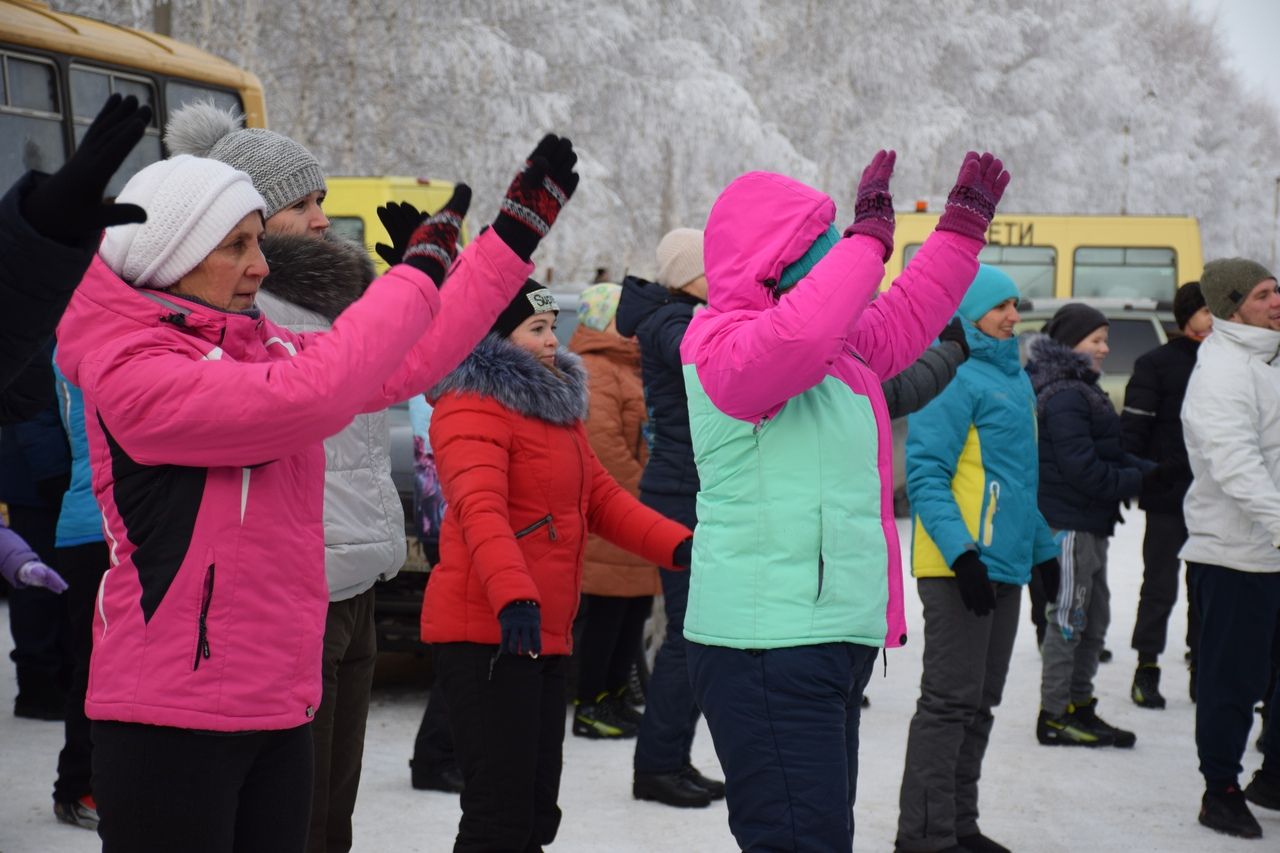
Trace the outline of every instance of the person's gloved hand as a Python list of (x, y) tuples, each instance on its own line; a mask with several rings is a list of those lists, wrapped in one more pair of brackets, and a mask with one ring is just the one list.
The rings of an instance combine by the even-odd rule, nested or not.
[(97, 239), (103, 229), (115, 225), (144, 222), (147, 214), (138, 205), (105, 203), (103, 197), (108, 183), (142, 136), (151, 119), (151, 107), (139, 106), (136, 98), (112, 94), (88, 129), (75, 152), (58, 171), (40, 181), (20, 202), (21, 214), (36, 232), (59, 243), (75, 246)]
[(498, 614), (501, 631), (500, 652), (513, 655), (528, 655), (535, 658), (541, 653), (540, 621), (540, 611), (537, 603), (530, 600), (523, 600), (510, 602)]
[(955, 185), (949, 193), (944, 212), (938, 222), (937, 229), (950, 231), (985, 242), (987, 230), (1010, 178), (1001, 161), (989, 153), (980, 155), (971, 151), (966, 154)]
[(895, 218), (889, 186), (896, 158), (896, 152), (880, 150), (862, 173), (856, 195), (854, 220), (844, 233), (846, 237), (852, 234), (861, 234), (873, 237), (880, 241), (884, 247), (883, 260), (887, 261), (892, 256)]
[(941, 342), (952, 342), (960, 347), (964, 361), (970, 357), (970, 350), (963, 327), (961, 318), (957, 316), (953, 318), (939, 334), (938, 337)]
[(541, 239), (545, 237), (560, 211), (577, 187), (579, 176), (572, 170), (578, 159), (569, 139), (548, 134), (541, 140), (509, 187), (492, 228), (518, 256), (527, 262)]
[(404, 252), (413, 234), (422, 222), (424, 216), (415, 206), (408, 202), (391, 202), (376, 209), (377, 214), (393, 244), (377, 243), (375, 249), (379, 256), (390, 266), (394, 266), (402, 262)]
[(1047, 601), (1056, 602), (1058, 598), (1061, 580), (1061, 567), (1058, 558), (1051, 558), (1038, 564), (1034, 568), (1040, 575)]
[(62, 577), (52, 568), (37, 560), (33, 560), (22, 565), (15, 574), (16, 581), (22, 586), (46, 588), (55, 593), (61, 593), (67, 589), (68, 585)]
[(1145, 471), (1142, 478), (1142, 485), (1144, 489), (1160, 485), (1166, 482), (1169, 475), (1175, 472), (1177, 467), (1175, 463), (1165, 461), (1157, 464)]
[(951, 566), (957, 581), (962, 601), (966, 609), (980, 617), (985, 616), (995, 608), (995, 596), (985, 565), (974, 550), (965, 550)]
[(471, 198), (471, 189), (467, 184), (461, 183), (456, 186), (450, 199), (440, 211), (424, 219), (413, 232), (403, 253), (402, 262), (412, 266), (428, 275), (438, 287), (442, 286), (449, 269), (457, 253), (457, 241)]
[(675, 548), (673, 556), (673, 568), (677, 570), (687, 570), (691, 565), (693, 539), (690, 537), (684, 540)]

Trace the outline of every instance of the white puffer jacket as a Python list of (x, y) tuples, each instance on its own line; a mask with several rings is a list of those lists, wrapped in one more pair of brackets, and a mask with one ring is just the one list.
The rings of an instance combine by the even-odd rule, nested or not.
[[(406, 558), (405, 513), (390, 474), (389, 435), (386, 412), (358, 415), (350, 425), (324, 442), (326, 458), (324, 504), (325, 567), (331, 602), (348, 599), (367, 591), (378, 581), (395, 577)], [(373, 275), (372, 265), (361, 247), (341, 240), (270, 236), (263, 246), (271, 270), (257, 298), (257, 305), (272, 322), (298, 332), (327, 330), (338, 313), (363, 292)]]
[(1181, 412), (1188, 454), (1194, 478), (1183, 505), (1190, 538), (1180, 552), (1181, 559), (1251, 572), (1280, 573), (1280, 332), (1216, 319), (1213, 332), (1200, 348)]

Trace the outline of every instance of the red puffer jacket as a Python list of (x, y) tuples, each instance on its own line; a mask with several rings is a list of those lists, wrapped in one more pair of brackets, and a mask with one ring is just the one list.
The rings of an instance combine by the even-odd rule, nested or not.
[(434, 389), (430, 438), (448, 508), (441, 528), (440, 561), (431, 574), (424, 600), (421, 625), (423, 641), (498, 644), (501, 635), (496, 613), (513, 600), (533, 600), (540, 604), (544, 654), (569, 654), (581, 587), (583, 556), (588, 533), (595, 533), (651, 562), (670, 567), (675, 547), (693, 533), (641, 504), (613, 480), (591, 450), (583, 425), (587, 403), (586, 378), (578, 357), (561, 348), (555, 373), (507, 340), (492, 335), (485, 339), (465, 362)]

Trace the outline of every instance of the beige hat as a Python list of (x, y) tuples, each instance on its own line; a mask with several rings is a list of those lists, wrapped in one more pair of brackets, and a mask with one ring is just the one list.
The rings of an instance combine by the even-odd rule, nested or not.
[(705, 273), (703, 250), (704, 231), (696, 229), (678, 228), (666, 234), (659, 243), (656, 254), (658, 264), (657, 283), (671, 290), (679, 289)]

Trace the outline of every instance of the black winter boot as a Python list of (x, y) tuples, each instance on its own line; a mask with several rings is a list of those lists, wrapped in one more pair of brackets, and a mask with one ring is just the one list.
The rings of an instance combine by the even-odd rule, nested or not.
[(1261, 827), (1248, 808), (1243, 794), (1238, 787), (1233, 785), (1223, 792), (1214, 792), (1206, 791), (1202, 799), (1202, 806), (1198, 819), (1201, 824), (1220, 833), (1245, 838), (1260, 838), (1262, 834)]
[(637, 737), (639, 727), (621, 715), (617, 705), (607, 693), (602, 693), (593, 704), (579, 704), (575, 710), (572, 731), (575, 736), (593, 739), (625, 739)]
[(1140, 664), (1135, 671), (1131, 692), (1131, 697), (1134, 703), (1141, 707), (1155, 709), (1165, 709), (1166, 701), (1159, 691), (1160, 669), (1157, 664)]
[(1101, 737), (1109, 738), (1113, 746), (1120, 748), (1132, 748), (1136, 742), (1136, 735), (1132, 732), (1111, 726), (1096, 714), (1097, 699), (1094, 697), (1082, 706), (1069, 705), (1068, 712), (1080, 726)]
[(1244, 796), (1250, 802), (1258, 806), (1269, 809), (1280, 810), (1280, 774), (1270, 773), (1264, 770), (1257, 770), (1251, 782), (1244, 790)]
[(978, 832), (971, 835), (957, 837), (958, 846), (968, 853), (1011, 853), (1010, 849)]

